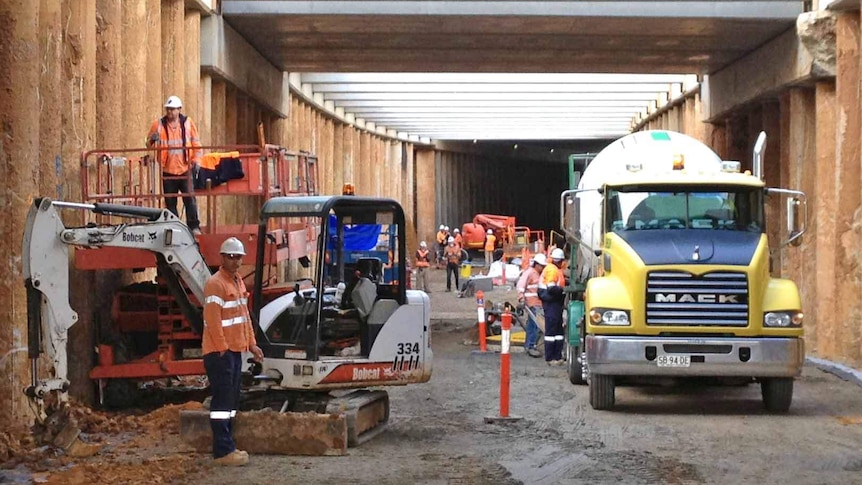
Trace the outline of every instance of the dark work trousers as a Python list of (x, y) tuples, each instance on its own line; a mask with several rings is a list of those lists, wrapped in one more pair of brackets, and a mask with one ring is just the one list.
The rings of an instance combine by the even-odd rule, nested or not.
[(451, 291), (451, 277), (454, 273), (454, 276), (456, 291), (460, 291), (459, 280), (459, 271), (460, 269), (457, 263), (448, 262), (446, 272), (447, 270), (447, 291)]
[(543, 310), (545, 318), (545, 333), (544, 340), (545, 360), (548, 362), (558, 360), (562, 360), (562, 351), (564, 343), (562, 311), (563, 309), (563, 301), (554, 301), (552, 302), (543, 302)]
[[(178, 175), (163, 173), (163, 194), (176, 194), (182, 192), (185, 209), (187, 226), (192, 230), (200, 228), (200, 224), (196, 200), (191, 191), (191, 182), (188, 174)], [(165, 203), (168, 210), (179, 218), (177, 197), (165, 197)]]
[(205, 354), (203, 359), (212, 394), (212, 398), (210, 406), (210, 420), (213, 438), (213, 458), (219, 458), (231, 453), (236, 449), (232, 434), (232, 420), (235, 416), (238, 405), (241, 383), (241, 353), (228, 350), (223, 356), (216, 352)]

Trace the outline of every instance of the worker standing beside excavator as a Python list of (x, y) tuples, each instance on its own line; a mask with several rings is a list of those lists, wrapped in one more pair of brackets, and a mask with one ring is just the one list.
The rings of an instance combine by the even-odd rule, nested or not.
[(561, 266), (566, 256), (561, 248), (554, 248), (551, 253), (551, 260), (545, 267), (541, 274), (538, 287), (539, 298), (541, 299), (545, 318), (545, 335), (544, 340), (545, 360), (548, 365), (563, 365), (562, 352), (564, 343), (563, 328), (563, 316), (565, 278)]
[(202, 342), (203, 359), (212, 394), (210, 409), (210, 421), (213, 438), (213, 456), (215, 465), (240, 466), (248, 462), (248, 452), (237, 450), (232, 435), (232, 419), (236, 416), (241, 386), (242, 352), (251, 352), (257, 361), (263, 361), (263, 351), (257, 346), (247, 304), (248, 294), (243, 280), (238, 274), (245, 251), (243, 244), (235, 236), (225, 240), (220, 249), (222, 264), (220, 268), (205, 284), (204, 327)]
[(493, 261), (493, 254), (495, 249), (496, 237), (491, 229), (488, 229), (486, 235), (484, 250), (485, 260), (485, 267), (489, 269)]
[[(181, 114), (182, 102), (178, 96), (170, 96), (165, 103), (165, 116), (154, 121), (147, 136), (147, 147), (165, 147), (170, 148), (158, 152), (158, 160), (161, 165), (163, 180), (163, 194), (168, 195), (182, 192), (187, 224), (195, 234), (200, 234), (200, 224), (196, 201), (192, 191), (193, 185), (189, 172), (200, 163), (201, 151), (189, 148), (201, 146), (197, 129), (191, 118)], [(179, 217), (176, 196), (166, 196), (165, 201), (167, 209)]]

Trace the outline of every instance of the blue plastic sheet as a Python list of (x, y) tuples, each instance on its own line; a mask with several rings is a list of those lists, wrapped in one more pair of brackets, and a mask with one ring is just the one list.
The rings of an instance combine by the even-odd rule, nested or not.
[[(354, 251), (365, 251), (373, 249), (376, 247), (381, 230), (381, 225), (344, 225), (344, 239), (342, 247), (345, 252)], [(337, 235), (337, 221), (335, 215), (330, 215), (329, 233), (328, 242), (328, 249), (333, 249), (338, 246)]]

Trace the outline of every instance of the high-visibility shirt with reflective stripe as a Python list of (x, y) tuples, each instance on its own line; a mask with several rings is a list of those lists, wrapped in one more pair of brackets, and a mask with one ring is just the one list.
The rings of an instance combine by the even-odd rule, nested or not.
[(565, 287), (565, 278), (562, 271), (552, 262), (549, 262), (542, 272), (540, 277), (539, 286), (540, 289), (546, 289), (555, 286)]
[(204, 354), (229, 350), (240, 352), (248, 351), (251, 346), (256, 345), (256, 341), (248, 308), (248, 294), (243, 280), (238, 276), (233, 276), (221, 269), (210, 278), (205, 287), (204, 320), (205, 325), (203, 334), (202, 349)]
[(531, 307), (540, 307), (542, 303), (538, 296), (538, 287), (540, 276), (535, 267), (531, 266), (524, 270), (516, 285), (519, 295), (524, 297), (527, 305)]
[[(161, 119), (155, 119), (148, 133), (147, 141), (156, 132), (159, 136), (159, 140), (155, 146), (160, 148), (171, 147), (167, 150), (163, 150), (158, 153), (163, 172), (172, 175), (181, 175), (186, 174), (193, 163), (200, 163), (201, 150), (187, 150), (186, 156), (184, 156), (182, 128), (178, 122), (174, 124), (167, 123), (168, 130), (166, 131)], [(185, 119), (185, 147), (200, 147), (201, 143), (197, 129), (190, 117)]]

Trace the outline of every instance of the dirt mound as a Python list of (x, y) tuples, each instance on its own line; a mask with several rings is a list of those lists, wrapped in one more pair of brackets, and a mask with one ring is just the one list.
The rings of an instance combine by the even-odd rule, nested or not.
[(14, 430), (0, 433), (0, 467), (5, 468), (12, 468), (22, 462), (32, 462), (40, 460), (46, 455), (46, 451), (38, 449), (34, 439), (28, 430), (22, 428)]
[(138, 426), (150, 432), (167, 433), (175, 434), (179, 432), (179, 413), (183, 410), (200, 410), (204, 408), (200, 402), (192, 401), (188, 403), (167, 405), (153, 411), (148, 414), (136, 418)]
[(161, 484), (188, 483), (188, 475), (198, 471), (204, 466), (200, 461), (190, 456), (178, 455), (170, 455), (153, 459), (149, 459), (134, 463), (120, 463), (90, 462), (77, 465), (57, 471), (33, 474), (33, 482), (48, 485), (58, 485), (123, 484), (136, 483)]
[(3, 469), (10, 469), (22, 465), (30, 470), (32, 483), (57, 484), (72, 484), (183, 483), (188, 475), (194, 473), (203, 465), (178, 438), (180, 410), (196, 410), (204, 408), (200, 402), (192, 401), (187, 403), (166, 405), (145, 414), (133, 414), (95, 410), (76, 402), (70, 403), (69, 415), (76, 421), (81, 433), (81, 440), (88, 443), (100, 443), (105, 446), (99, 454), (90, 458), (78, 459), (67, 456), (60, 450), (47, 446), (39, 446), (30, 430), (24, 429), (0, 433), (0, 462)]
[(88, 434), (114, 434), (133, 431), (161, 434), (170, 433), (178, 433), (179, 427), (179, 411), (184, 410), (198, 410), (204, 408), (200, 402), (191, 401), (186, 403), (165, 405), (146, 414), (136, 415), (119, 412), (109, 412), (96, 410), (77, 404), (73, 405), (72, 415), (77, 421), (82, 432)]

